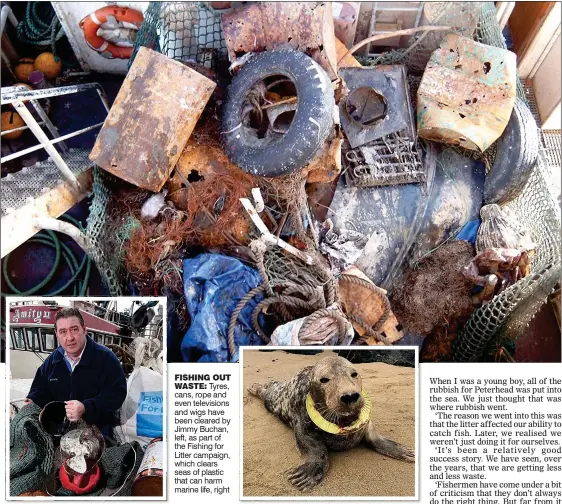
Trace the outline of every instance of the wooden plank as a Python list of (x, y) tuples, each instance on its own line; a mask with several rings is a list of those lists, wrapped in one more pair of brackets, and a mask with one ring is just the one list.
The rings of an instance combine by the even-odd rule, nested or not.
[(556, 30), (553, 34), (551, 39), (548, 43), (544, 49), (543, 53), (537, 58), (529, 74), (528, 79), (533, 79), (534, 76), (551, 50), (561, 33), (561, 25), (559, 25)]
[(508, 22), (514, 46), (514, 51), (520, 56), (522, 55), (528, 40), (533, 37), (536, 32), (540, 29), (543, 21), (554, 6), (555, 2), (550, 2), (540, 1), (538, 2), (517, 2)]
[(525, 79), (532, 76), (533, 69), (536, 67), (537, 61), (541, 61), (545, 56), (560, 32), (562, 9), (561, 3), (556, 3), (545, 18), (540, 26), (530, 37), (525, 43), (518, 54), (518, 73), (521, 79)]
[(358, 61), (353, 55), (349, 55), (342, 59), (341, 58), (347, 53), (348, 49), (340, 40), (336, 38), (335, 40), (336, 52), (338, 64), (338, 68), (355, 67), (360, 67), (362, 66)]
[(207, 102), (216, 86), (214, 82), (181, 63), (149, 49), (141, 47), (106, 119), (90, 155), (90, 159), (107, 171), (139, 187), (153, 191), (160, 191), (178, 160)]
[(2, 258), (40, 231), (40, 229), (32, 225), (34, 218), (51, 217), (57, 218), (82, 200), (90, 191), (92, 184), (92, 169), (90, 168), (76, 177), (83, 189), (78, 193), (69, 181), (64, 181), (54, 188), (36, 198), (31, 202), (2, 217), (1, 222), (1, 254)]
[(554, 115), (561, 102), (561, 92), (560, 81), (562, 77), (561, 66), (562, 51), (561, 44), (561, 37), (559, 34), (552, 47), (537, 70), (532, 81), (537, 107), (543, 127), (548, 126), (548, 129), (560, 129), (560, 119), (558, 116), (558, 128), (551, 126), (556, 123)]

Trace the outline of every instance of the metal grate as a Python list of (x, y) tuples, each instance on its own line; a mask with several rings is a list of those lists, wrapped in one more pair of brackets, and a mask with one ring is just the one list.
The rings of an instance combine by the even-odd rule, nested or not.
[(555, 166), (559, 168), (562, 166), (561, 151), (561, 130), (543, 130), (541, 137), (543, 151), (547, 162), (549, 166)]
[(343, 151), (343, 161), (345, 168), (345, 177), (346, 184), (361, 187), (383, 186), (407, 183), (419, 183), (425, 181), (425, 172), (421, 162), (421, 158), (415, 143), (411, 139), (406, 132), (393, 133), (368, 144), (357, 148)]
[[(64, 177), (50, 158), (31, 167), (26, 167), (14, 174), (9, 174), (2, 178), (1, 187), (1, 212), (4, 217), (8, 212), (17, 210), (35, 198), (63, 182)], [(71, 149), (61, 155), (72, 172), (76, 176), (92, 166), (92, 162), (88, 159), (89, 149)]]

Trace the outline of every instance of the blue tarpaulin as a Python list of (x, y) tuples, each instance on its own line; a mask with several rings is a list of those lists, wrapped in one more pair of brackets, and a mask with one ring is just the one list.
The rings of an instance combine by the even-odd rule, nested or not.
[[(191, 323), (190, 327), (185, 334), (181, 346), (181, 352), (185, 362), (228, 362), (227, 333), (230, 318), (239, 301), (252, 289), (262, 282), (257, 270), (246, 265), (234, 258), (217, 254), (202, 254), (194, 258), (183, 259), (183, 274), (184, 292)], [(256, 305), (264, 296), (258, 296), (241, 311), (235, 331), (236, 348), (240, 345), (263, 345), (262, 341), (251, 327), (251, 314)], [(230, 358), (230, 362), (237, 362), (239, 358), (238, 350)]]

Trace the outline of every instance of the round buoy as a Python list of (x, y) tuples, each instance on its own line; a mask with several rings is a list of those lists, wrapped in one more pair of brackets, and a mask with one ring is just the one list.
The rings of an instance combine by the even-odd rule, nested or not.
[[(21, 127), (25, 125), (25, 123), (21, 117), (17, 112), (13, 111), (6, 111), (1, 114), (1, 132), (7, 131)], [(15, 131), (15, 132), (2, 135), (2, 139), (13, 140), (19, 138), (23, 134), (23, 130)]]
[(44, 74), (47, 79), (54, 79), (60, 75), (62, 71), (62, 62), (60, 58), (56, 58), (51, 52), (47, 52), (39, 55), (35, 60), (34, 69), (40, 71)]
[(27, 57), (25, 58), (21, 58), (16, 64), (14, 68), (14, 72), (19, 81), (28, 82), (29, 75), (34, 71), (34, 59)]

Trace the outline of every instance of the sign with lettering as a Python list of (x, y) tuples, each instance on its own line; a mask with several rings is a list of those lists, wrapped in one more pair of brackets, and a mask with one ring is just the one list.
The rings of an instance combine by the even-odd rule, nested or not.
[(138, 404), (136, 423), (137, 436), (153, 437), (161, 437), (163, 434), (163, 395), (162, 391), (141, 391)]
[(10, 322), (13, 324), (38, 324), (53, 325), (56, 312), (61, 308), (52, 308), (40, 305), (25, 305), (23, 306), (18, 306), (10, 309)]
[[(24, 305), (20, 306), (15, 306), (10, 308), (10, 323), (22, 325), (54, 325), (55, 314), (63, 307), (60, 306), (52, 307), (41, 305)], [(114, 334), (119, 334), (119, 326), (109, 321), (84, 311), (80, 310), (82, 316), (87, 330), (96, 331)]]

